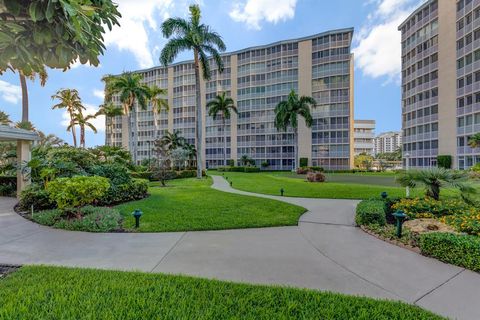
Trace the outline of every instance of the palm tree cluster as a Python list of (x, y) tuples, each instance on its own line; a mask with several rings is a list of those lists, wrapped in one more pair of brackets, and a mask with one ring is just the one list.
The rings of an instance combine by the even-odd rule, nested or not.
[(160, 139), (155, 140), (154, 144), (156, 147), (156, 149), (162, 150), (162, 154), (170, 156), (175, 150), (183, 150), (188, 158), (189, 166), (192, 167), (197, 156), (197, 151), (194, 145), (188, 143), (186, 139), (180, 135), (180, 131), (176, 131), (172, 132), (168, 132)]

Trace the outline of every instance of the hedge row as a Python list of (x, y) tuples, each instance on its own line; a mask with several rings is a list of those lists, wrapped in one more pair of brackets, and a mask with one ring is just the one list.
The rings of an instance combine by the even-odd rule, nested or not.
[(260, 172), (260, 168), (256, 167), (248, 166), (239, 166), (235, 167), (231, 166), (226, 166), (228, 167), (219, 167), (218, 166), (217, 171), (222, 172), (242, 172), (249, 173)]
[[(169, 171), (167, 176), (171, 179), (175, 179), (192, 178), (197, 176), (197, 171), (195, 170), (185, 170), (177, 171), (171, 170), (173, 171)], [(130, 174), (132, 178), (143, 179), (149, 180), (152, 181), (159, 180), (154, 177), (153, 173), (149, 171), (144, 171), (146, 172), (131, 172)], [(203, 172), (203, 176), (207, 175), (206, 174), (204, 170)]]
[(386, 223), (386, 217), (385, 202), (381, 200), (365, 200), (360, 202), (357, 206), (356, 211), (356, 215), (355, 220), (358, 225), (362, 225), (377, 224), (383, 227)]
[(469, 235), (461, 235), (449, 233), (444, 233), (434, 232), (421, 235), (419, 244), (422, 254), (436, 258), (444, 262), (456, 265), (475, 271), (480, 272), (480, 237)]

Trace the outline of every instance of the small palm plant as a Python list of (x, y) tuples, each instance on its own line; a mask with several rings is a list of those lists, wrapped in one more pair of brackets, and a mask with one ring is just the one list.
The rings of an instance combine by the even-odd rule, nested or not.
[(225, 92), (220, 93), (222, 94), (216, 96), (215, 98), (207, 103), (208, 114), (215, 120), (220, 114), (222, 117), (222, 123), (224, 148), (223, 152), (224, 160), (224, 166), (228, 165), (227, 164), (227, 145), (226, 124), (226, 120), (231, 119), (231, 111), (238, 113), (237, 109), (234, 104), (234, 100), (231, 98), (226, 96)]
[(468, 143), (469, 146), (474, 149), (480, 147), (480, 131), (469, 138)]
[(310, 108), (316, 105), (314, 98), (307, 96), (303, 96), (299, 97), (296, 92), (292, 89), (286, 100), (279, 102), (275, 109), (275, 126), (277, 130), (286, 131), (288, 127), (292, 127), (294, 131), (295, 158), (294, 169), (297, 169), (299, 161), (298, 156), (298, 118), (303, 117), (307, 127), (311, 127), (313, 123), (313, 119), (310, 110)]
[(475, 192), (477, 190), (468, 183), (468, 175), (464, 172), (446, 169), (444, 168), (430, 168), (432, 169), (406, 171), (399, 175), (396, 179), (402, 186), (414, 188), (420, 185), (424, 185), (426, 196), (439, 201), (441, 190), (442, 188), (451, 187), (459, 190), (463, 198), (466, 199), (466, 196)]

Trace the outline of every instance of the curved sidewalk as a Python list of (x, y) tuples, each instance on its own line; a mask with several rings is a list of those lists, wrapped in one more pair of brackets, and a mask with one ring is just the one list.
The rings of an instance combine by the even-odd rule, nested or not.
[(480, 306), (477, 302), (480, 292), (480, 274), (439, 262), (374, 238), (354, 226), (354, 211), (357, 201), (343, 200), (289, 198), (255, 194), (232, 189), (222, 177), (214, 176), (214, 188), (222, 191), (274, 199), (300, 205), (308, 209), (295, 227), (192, 232), (160, 233), (108, 233), (104, 234), (63, 231), (37, 225), (15, 214), (12, 209), (16, 199), (0, 198), (0, 263), (21, 264), (42, 264), (173, 273), (252, 283), (275, 284), (332, 291), (351, 294), (398, 300), (416, 304), (440, 314), (457, 319), (479, 319)]

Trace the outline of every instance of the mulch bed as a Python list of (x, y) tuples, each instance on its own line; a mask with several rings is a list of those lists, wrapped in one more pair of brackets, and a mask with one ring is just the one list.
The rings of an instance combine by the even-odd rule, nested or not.
[(20, 266), (18, 265), (10, 265), (0, 264), (0, 280), (4, 278), (10, 273), (14, 272), (20, 268)]

